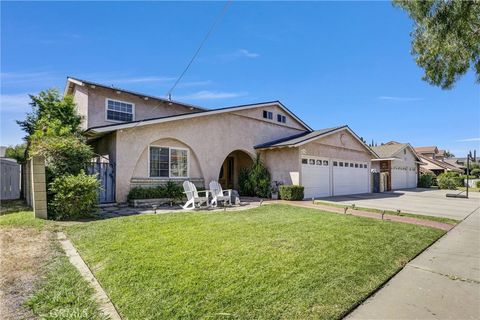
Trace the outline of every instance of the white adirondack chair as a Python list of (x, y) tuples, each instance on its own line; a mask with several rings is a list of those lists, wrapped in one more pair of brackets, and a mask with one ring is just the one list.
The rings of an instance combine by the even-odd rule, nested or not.
[(228, 203), (230, 206), (232, 205), (231, 200), (232, 191), (231, 189), (225, 190), (223, 190), (221, 185), (216, 181), (211, 181), (209, 184), (210, 191), (212, 194), (212, 200), (211, 202), (212, 206), (217, 207), (218, 203), (218, 201), (224, 201), (224, 204)]
[[(203, 203), (206, 203), (207, 207), (210, 206), (209, 199), (209, 190), (201, 191), (197, 191), (196, 187), (192, 182), (188, 181), (184, 181), (183, 185), (184, 191), (187, 197), (187, 202), (181, 207), (185, 210), (192, 210), (196, 208), (196, 207), (200, 207)], [(199, 193), (205, 193), (205, 196), (199, 196)]]

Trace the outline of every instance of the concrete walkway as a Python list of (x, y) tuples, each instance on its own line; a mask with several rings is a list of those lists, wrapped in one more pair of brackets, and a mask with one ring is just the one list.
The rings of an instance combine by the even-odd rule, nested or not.
[(129, 206), (126, 204), (113, 204), (100, 206), (96, 217), (99, 219), (107, 219), (134, 215), (147, 214), (164, 214), (169, 213), (192, 212), (196, 211), (203, 212), (235, 211), (239, 211), (246, 210), (258, 207), (260, 204), (260, 199), (251, 197), (242, 197), (239, 205), (225, 206), (220, 205), (217, 207), (204, 207), (191, 211), (182, 209), (181, 205), (161, 206), (155, 209), (149, 208), (137, 208)]
[[(411, 217), (386, 214), (382, 217), (382, 214), (348, 208), (347, 213), (348, 214), (355, 216), (392, 221), (405, 223), (425, 226), (440, 229), (446, 231), (453, 229), (453, 225), (445, 223), (440, 222), (421, 219)], [(271, 201), (271, 200), (264, 203), (275, 203), (286, 204), (306, 208), (319, 210), (336, 213), (345, 214), (345, 209), (337, 207), (327, 205), (315, 204), (309, 201), (289, 201), (279, 200)]]
[(480, 209), (477, 208), (474, 212), (423, 253), (413, 260), (389, 282), (373, 296), (367, 300), (350, 314), (346, 319), (480, 319)]

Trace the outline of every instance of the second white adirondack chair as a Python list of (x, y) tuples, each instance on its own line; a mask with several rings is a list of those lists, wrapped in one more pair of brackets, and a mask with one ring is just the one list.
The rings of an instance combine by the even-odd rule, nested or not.
[[(183, 185), (184, 191), (187, 197), (187, 202), (181, 207), (185, 210), (192, 210), (196, 208), (197, 206), (199, 207), (204, 203), (206, 203), (207, 207), (210, 206), (209, 199), (209, 190), (201, 191), (197, 191), (196, 187), (192, 182), (188, 181), (184, 181)], [(205, 196), (200, 197), (198, 193), (205, 193)]]
[(232, 205), (231, 200), (232, 191), (231, 189), (225, 190), (223, 190), (221, 185), (216, 181), (211, 181), (209, 184), (210, 191), (212, 194), (212, 200), (211, 202), (212, 206), (216, 207), (218, 205), (218, 201), (224, 201), (224, 204), (228, 203), (230, 206)]

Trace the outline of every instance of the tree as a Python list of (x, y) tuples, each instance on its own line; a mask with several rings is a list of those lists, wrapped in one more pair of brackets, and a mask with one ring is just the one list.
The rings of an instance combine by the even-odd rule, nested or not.
[(27, 139), (38, 131), (46, 131), (51, 125), (52, 121), (56, 121), (55, 125), (60, 129), (59, 123), (63, 130), (73, 133), (81, 133), (79, 128), (82, 118), (76, 112), (76, 106), (72, 96), (61, 97), (60, 93), (55, 89), (50, 89), (45, 91), (40, 92), (38, 96), (30, 95), (31, 100), (32, 112), (28, 113), (25, 120), (21, 121), (17, 121), (17, 123), (27, 134)]
[(27, 146), (26, 143), (22, 143), (14, 146), (8, 146), (5, 152), (5, 157), (10, 158), (17, 160), (18, 163), (24, 163), (26, 159), (26, 150)]
[(393, 0), (394, 5), (404, 9), (414, 21), (414, 29), (412, 33), (412, 52), (418, 65), (425, 71), (422, 79), (433, 85), (439, 86), (443, 89), (450, 89), (457, 80), (469, 70), (471, 66), (475, 69), (477, 82), (480, 82), (480, 0), (466, 1), (455, 1), (435, 0), (419, 1)]
[[(28, 155), (40, 155), (45, 157), (47, 190), (47, 204), (49, 212), (49, 218), (65, 218), (79, 215), (79, 211), (85, 214), (93, 208), (97, 200), (96, 194), (98, 189), (98, 182), (95, 176), (85, 175), (84, 170), (86, 165), (94, 155), (92, 148), (87, 144), (80, 128), (81, 118), (76, 112), (76, 106), (71, 96), (62, 97), (57, 90), (52, 89), (41, 92), (36, 96), (31, 95), (32, 112), (28, 113), (25, 120), (17, 122), (26, 133)], [(78, 208), (77, 212), (71, 208)]]

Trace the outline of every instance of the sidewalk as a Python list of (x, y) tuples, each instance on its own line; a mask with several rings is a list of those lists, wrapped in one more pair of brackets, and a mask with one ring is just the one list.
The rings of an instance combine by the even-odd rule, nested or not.
[(380, 290), (351, 313), (345, 319), (480, 319), (480, 208), (474, 212), (431, 247), (412, 261)]

